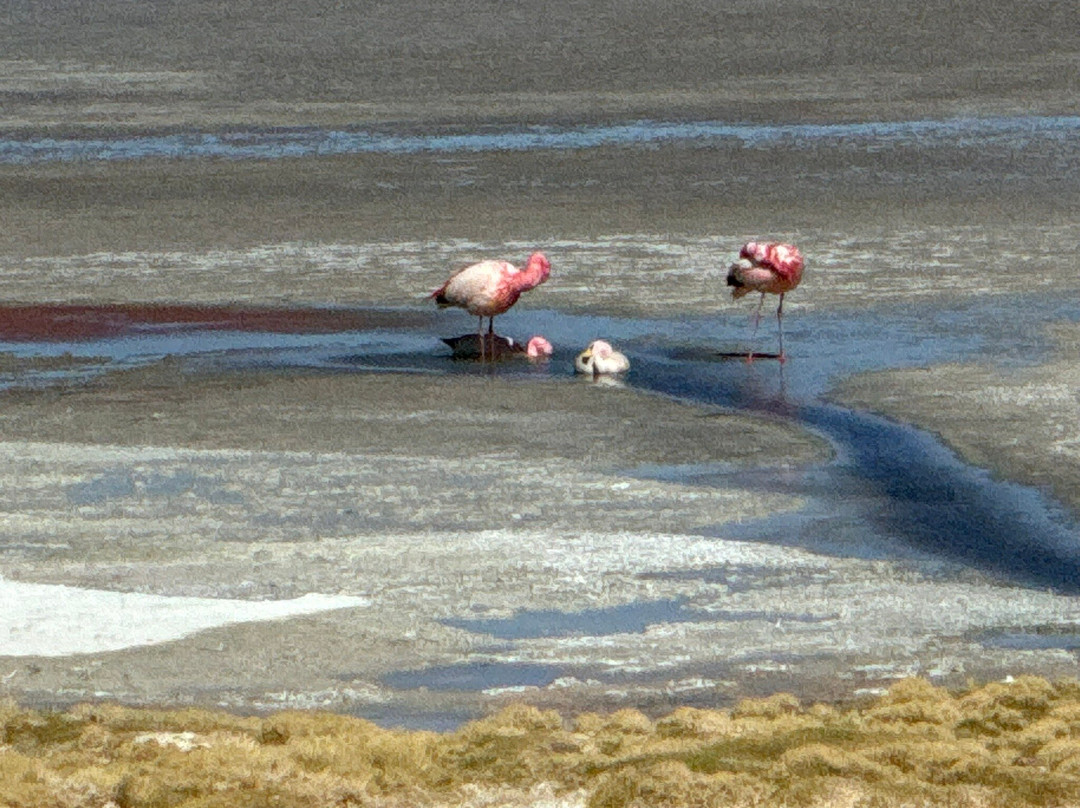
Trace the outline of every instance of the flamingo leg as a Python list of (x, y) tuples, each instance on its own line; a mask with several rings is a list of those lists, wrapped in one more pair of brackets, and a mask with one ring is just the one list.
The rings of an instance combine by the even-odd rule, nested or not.
[(760, 297), (758, 306), (755, 311), (751, 342), (751, 347), (747, 355), (747, 361), (752, 363), (754, 356), (753, 345), (756, 344), (756, 336), (760, 322), (762, 309), (766, 293), (762, 292)]
[(779, 303), (777, 311), (777, 315), (779, 336), (779, 360), (782, 364), (785, 360), (783, 344), (782, 315), (782, 308), (784, 295), (782, 292), (779, 297)]
[(488, 327), (486, 335), (483, 328), (483, 316), (481, 316), (479, 321), (478, 338), (482, 361), (493, 361), (495, 357), (493, 330), (493, 318), (488, 317)]

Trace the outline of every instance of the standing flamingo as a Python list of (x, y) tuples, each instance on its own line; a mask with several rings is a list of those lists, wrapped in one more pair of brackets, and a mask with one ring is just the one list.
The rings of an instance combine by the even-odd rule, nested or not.
[[(800, 282), (805, 261), (797, 247), (788, 244), (750, 241), (742, 247), (738, 260), (730, 266), (726, 285), (733, 286), (732, 297), (737, 299), (752, 291), (759, 291), (762, 295), (755, 314), (754, 339), (760, 319), (761, 311), (766, 293), (779, 294), (779, 302), (777, 313), (779, 336), (779, 359), (782, 363), (786, 359), (783, 348), (782, 309), (784, 295), (797, 287)], [(748, 361), (752, 361), (754, 355), (752, 350), (747, 354)]]
[(486, 260), (467, 267), (452, 275), (445, 284), (431, 295), (440, 306), (458, 306), (479, 317), (477, 337), (480, 344), (480, 356), (483, 361), (485, 354), (483, 331), (483, 317), (489, 317), (488, 340), (494, 340), (493, 323), (494, 316), (505, 312), (512, 307), (522, 293), (545, 282), (550, 275), (550, 263), (543, 253), (535, 252), (530, 257), (523, 271), (504, 260)]

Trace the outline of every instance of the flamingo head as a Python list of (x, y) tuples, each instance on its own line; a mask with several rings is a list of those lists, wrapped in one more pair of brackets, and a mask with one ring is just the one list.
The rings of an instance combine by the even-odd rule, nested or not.
[(606, 340), (595, 340), (586, 348), (586, 353), (590, 353), (601, 359), (609, 358), (614, 352), (613, 347)]
[(538, 277), (536, 286), (545, 282), (548, 278), (550, 274), (550, 262), (543, 253), (538, 251), (531, 255), (526, 268), (529, 273)]
[(550, 357), (553, 352), (553, 348), (550, 342), (542, 336), (533, 336), (528, 342), (526, 346), (526, 356), (531, 359)]

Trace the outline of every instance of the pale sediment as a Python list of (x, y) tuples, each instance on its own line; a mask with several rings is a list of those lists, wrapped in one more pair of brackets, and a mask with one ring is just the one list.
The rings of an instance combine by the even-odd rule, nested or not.
[[(114, 375), (86, 390), (9, 393), (3, 418), (5, 578), (176, 597), (279, 599), (319, 592), (363, 598), (372, 605), (275, 627), (249, 624), (208, 632), (164, 646), (109, 653), (117, 638), (104, 637), (92, 667), (95, 686), (77, 690), (125, 698), (200, 699), (192, 694), (237, 692), (241, 703), (264, 702), (271, 691), (378, 690), (376, 674), (426, 661), (446, 661), (483, 641), (441, 626), (438, 620), (555, 607), (570, 611), (624, 604), (671, 588), (637, 579), (638, 574), (703, 564), (728, 551), (693, 534), (708, 526), (755, 518), (799, 504), (797, 498), (715, 490), (626, 476), (639, 464), (769, 462), (784, 466), (826, 458), (824, 444), (782, 423), (693, 407), (623, 389), (579, 385), (570, 380), (511, 382), (471, 377), (243, 374), (214, 378), (189, 377), (168, 366)], [(242, 642), (211, 637), (282, 636), (298, 643), (294, 630), (307, 637), (293, 667), (264, 669)], [(10, 692), (72, 694), (71, 663), (37, 660), (33, 674), (9, 679)], [(218, 648), (213, 674), (198, 663), (161, 678), (143, 666), (165, 654), (188, 654), (207, 645)], [(33, 654), (35, 633), (49, 630), (30, 619), (3, 643), (15, 655)], [(129, 643), (141, 645), (136, 624)]]

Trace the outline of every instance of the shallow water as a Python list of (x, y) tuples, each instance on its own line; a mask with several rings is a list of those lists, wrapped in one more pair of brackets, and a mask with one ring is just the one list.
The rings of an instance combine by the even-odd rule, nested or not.
[[(548, 364), (511, 361), (491, 365), (454, 360), (440, 338), (463, 325), (460, 313), (411, 308), (351, 313), (357, 320), (371, 320), (372, 329), (275, 332), (219, 328), (213, 316), (198, 322), (131, 322), (103, 336), (0, 342), (0, 350), (25, 358), (62, 356), (101, 357), (101, 364), (53, 370), (48, 379), (11, 372), (6, 385), (39, 384), (173, 358), (179, 368), (229, 372), (245, 369), (320, 369), (329, 373), (395, 372), (482, 375), (521, 381), (573, 376), (572, 357), (591, 337), (605, 335), (629, 354), (633, 365), (623, 384), (687, 400), (790, 420), (822, 435), (834, 446), (834, 460), (807, 468), (736, 469), (698, 465), (628, 467), (622, 474), (698, 485), (797, 494), (807, 499), (801, 510), (702, 532), (723, 539), (800, 547), (828, 556), (917, 562), (924, 575), (939, 573), (953, 579), (969, 568), (1011, 584), (1074, 594), (1080, 591), (1080, 531), (1074, 518), (1036, 489), (1002, 481), (964, 463), (928, 433), (827, 401), (834, 383), (859, 371), (953, 361), (985, 360), (1017, 365), (1041, 361), (1048, 348), (1042, 322), (1080, 320), (1080, 305), (1059, 297), (1031, 295), (1020, 301), (1029, 318), (1008, 318), (1017, 301), (999, 297), (919, 307), (884, 306), (841, 314), (801, 310), (784, 318), (788, 362), (725, 360), (720, 353), (747, 349), (751, 324), (746, 316), (639, 319), (577, 315), (523, 307), (502, 321), (515, 337), (544, 332), (558, 348)], [(491, 638), (496, 645), (477, 651), (468, 662), (390, 674), (380, 684), (401, 691), (512, 693), (524, 688), (557, 686), (561, 679), (618, 688), (638, 675), (608, 666), (527, 662), (499, 652), (500, 645), (535, 638), (571, 638), (647, 632), (652, 626), (733, 621), (777, 625), (836, 619), (790, 611), (705, 611), (674, 598), (575, 613), (522, 611), (500, 620), (458, 618), (445, 624)], [(378, 705), (358, 708), (358, 714), (390, 725), (447, 729), (473, 716), (411, 706), (402, 711)], [(67, 498), (75, 507), (123, 499), (134, 487), (129, 476), (115, 473), (68, 487)], [(988, 647), (1072, 648), (1070, 636), (1055, 642), (1020, 629), (979, 639)], [(764, 317), (755, 345), (764, 351), (775, 346), (775, 318)], [(151, 479), (151, 489), (166, 493), (193, 485), (191, 479)], [(725, 582), (731, 570), (703, 568), (687, 574), (707, 583)], [(685, 674), (725, 679), (739, 674), (725, 668)], [(753, 664), (752, 656), (741, 655), (737, 664)]]
[[(840, 314), (801, 312), (784, 320), (789, 361), (723, 359), (721, 352), (746, 350), (751, 328), (743, 317), (625, 319), (526, 309), (505, 318), (518, 334), (543, 333), (558, 347), (550, 363), (504, 362), (493, 367), (453, 360), (440, 339), (450, 323), (461, 324), (457, 313), (390, 309), (366, 315), (378, 328), (317, 333), (230, 330), (206, 316), (205, 322), (148, 324), (132, 321), (118, 332), (79, 340), (0, 341), (0, 351), (23, 357), (63, 355), (102, 358), (100, 365), (78, 365), (69, 372), (78, 376), (175, 357), (203, 370), (314, 368), (343, 373), (399, 371), (444, 374), (489, 374), (507, 378), (571, 376), (573, 354), (593, 336), (605, 336), (630, 355), (633, 365), (625, 384), (693, 401), (792, 420), (826, 437), (835, 448), (835, 461), (812, 469), (747, 471), (695, 466), (625, 469), (626, 474), (704, 485), (719, 485), (800, 494), (810, 501), (804, 510), (716, 534), (746, 540), (790, 543), (823, 552), (865, 558), (929, 558), (976, 568), (1015, 582), (1073, 593), (1080, 591), (1080, 529), (1070, 516), (1038, 490), (994, 479), (985, 471), (968, 466), (926, 432), (827, 402), (825, 397), (833, 383), (860, 371), (957, 361), (985, 360), (1016, 365), (1038, 361), (1045, 351), (1043, 322), (1080, 320), (1080, 303), (1057, 297), (1031, 296), (1020, 302), (1029, 317), (1009, 318), (1017, 301), (993, 296), (952, 305), (889, 307)], [(7, 374), (6, 385), (54, 383), (66, 373), (52, 369), (48, 376)], [(775, 346), (775, 318), (764, 316), (755, 344), (763, 351)], [(75, 493), (79, 497), (108, 497), (124, 488), (120, 478)], [(621, 621), (629, 627), (635, 619), (630, 609)], [(565, 616), (565, 630), (581, 617)]]

